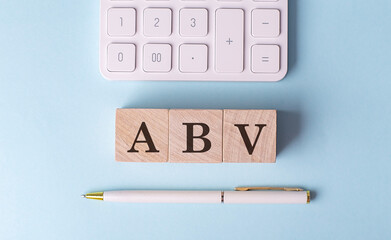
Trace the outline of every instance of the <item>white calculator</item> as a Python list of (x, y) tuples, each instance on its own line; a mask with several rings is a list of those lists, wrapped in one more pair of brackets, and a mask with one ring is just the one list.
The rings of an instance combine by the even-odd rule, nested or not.
[(278, 81), (284, 78), (288, 69), (288, 0), (101, 0), (100, 65), (101, 75), (110, 80), (169, 80), (192, 81)]

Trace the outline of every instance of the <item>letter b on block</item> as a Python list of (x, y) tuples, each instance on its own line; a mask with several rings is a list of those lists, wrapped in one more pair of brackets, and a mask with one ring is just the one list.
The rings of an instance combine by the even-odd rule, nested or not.
[(223, 161), (228, 162), (249, 163), (247, 162), (262, 163), (274, 163), (276, 160), (276, 148), (277, 114), (276, 110), (224, 110), (224, 132)]
[(115, 155), (116, 161), (125, 162), (167, 162), (168, 158), (168, 109), (117, 109), (116, 118), (116, 157)]
[[(208, 125), (204, 123), (183, 123), (183, 125), (187, 126), (186, 137), (187, 135), (187, 145), (186, 150), (182, 152), (185, 153), (201, 153), (209, 151), (211, 148), (211, 141), (207, 138), (205, 137), (209, 134), (210, 130), (210, 129)], [(204, 146), (203, 148), (199, 150), (195, 150), (194, 147), (194, 139), (196, 138), (200, 139), (204, 142)], [(202, 129), (202, 133), (198, 136), (194, 136), (194, 127), (199, 125)]]
[(222, 134), (223, 114), (223, 110), (182, 110), (177, 109), (169, 111), (169, 132), (170, 141), (169, 146), (169, 162), (175, 162), (188, 163), (192, 162), (201, 163), (222, 163)]

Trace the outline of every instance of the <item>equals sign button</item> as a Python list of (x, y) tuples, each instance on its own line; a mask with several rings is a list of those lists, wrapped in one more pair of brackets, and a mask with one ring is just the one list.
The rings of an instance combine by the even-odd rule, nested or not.
[(262, 57), (262, 62), (268, 63), (269, 61), (269, 57)]

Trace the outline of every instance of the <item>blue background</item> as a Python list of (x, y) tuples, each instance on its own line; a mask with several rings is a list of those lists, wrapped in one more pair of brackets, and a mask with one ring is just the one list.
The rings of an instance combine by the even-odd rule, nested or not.
[[(99, 6), (98, 0), (38, 0), (20, 1), (1, 1), (0, 18), (0, 238), (5, 239), (221, 239), (391, 239), (390, 223), (391, 117), (390, 97), (391, 85), (390, 59), (391, 51), (391, 2), (387, 0), (368, 1), (314, 0), (290, 0), (290, 69), (286, 79), (277, 83), (150, 82), (111, 82), (102, 78), (98, 70)], [(279, 110), (278, 131), (278, 156), (276, 164), (159, 164), (118, 163), (114, 161), (114, 135), (115, 109), (121, 107), (188, 108), (275, 108)], [(173, 205), (115, 204), (80, 199), (80, 194), (90, 191), (120, 189), (228, 189), (245, 185), (298, 186), (313, 190), (315, 197), (310, 205)]]

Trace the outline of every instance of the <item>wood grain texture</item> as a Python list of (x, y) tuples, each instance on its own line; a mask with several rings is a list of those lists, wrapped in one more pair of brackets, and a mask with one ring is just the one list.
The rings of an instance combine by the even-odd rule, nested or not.
[[(223, 110), (192, 110), (188, 109), (184, 110), (175, 109), (169, 111), (169, 162), (190, 163), (222, 163), (222, 151), (223, 117)], [(207, 134), (204, 138), (210, 140), (210, 149), (205, 152), (189, 152), (188, 138), (189, 128), (190, 127), (189, 123), (207, 124), (209, 130)], [(200, 151), (205, 149), (207, 143), (200, 138), (193, 138), (193, 150)], [(200, 136), (206, 133), (204, 125), (194, 125), (193, 128), (194, 129), (193, 136)]]
[[(116, 128), (115, 151), (115, 160), (121, 162), (167, 162), (168, 158), (168, 126), (168, 109), (117, 109), (116, 114)], [(158, 152), (147, 152), (152, 149), (147, 143), (143, 142), (136, 143), (133, 148), (139, 152), (128, 152), (132, 147), (137, 138), (139, 141), (145, 141), (146, 137), (143, 132), (139, 132), (143, 122), (145, 124), (155, 147)]]
[[(224, 110), (223, 143), (224, 141), (223, 150), (223, 162), (240, 163), (275, 163), (276, 159), (276, 144), (277, 122), (277, 110)], [(244, 139), (247, 137), (242, 135), (247, 134), (250, 145), (246, 145)], [(259, 131), (260, 133), (258, 140), (254, 146)], [(241, 133), (239, 127), (243, 129)], [(249, 149), (254, 151), (252, 153)], [(245, 128), (245, 134), (243, 131)]]

